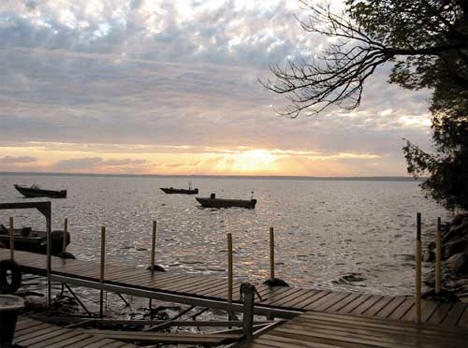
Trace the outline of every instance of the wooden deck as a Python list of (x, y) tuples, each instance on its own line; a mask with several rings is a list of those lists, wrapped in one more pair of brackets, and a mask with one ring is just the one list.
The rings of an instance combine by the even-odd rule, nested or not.
[(85, 333), (75, 329), (69, 329), (45, 323), (35, 320), (19, 316), (15, 333), (14, 343), (22, 347), (39, 348), (63, 348), (67, 347), (80, 348), (133, 348), (138, 346), (113, 339), (101, 337), (103, 336)]
[[(302, 312), (308, 311), (356, 315), (409, 322), (414, 321), (414, 299), (402, 296), (398, 297), (384, 296), (311, 289), (293, 288), (270, 288), (262, 284), (257, 286), (263, 301), (256, 300), (256, 308), (283, 310), (287, 313), (294, 313), (290, 317)], [(105, 270), (105, 288), (110, 291), (153, 297), (183, 303), (190, 303), (199, 302), (201, 306), (207, 306), (211, 303), (225, 303), (227, 296), (227, 280), (205, 276), (158, 272), (152, 272), (147, 270), (126, 265), (115, 265), (107, 264)], [(53, 274), (61, 276), (72, 284), (94, 287), (99, 289), (99, 266), (98, 262), (67, 259), (52, 257), (52, 268)], [(422, 321), (434, 325), (468, 327), (468, 303), (441, 303), (433, 301), (423, 301), (422, 310)], [(46, 256), (27, 252), (15, 251), (15, 257), (16, 261), (26, 273), (45, 275), (46, 269)], [(240, 282), (234, 281), (234, 304), (239, 303), (239, 290)], [(9, 258), (9, 250), (0, 248), (0, 259)], [(277, 316), (281, 318), (281, 312), (277, 312)]]
[(466, 348), (468, 344), (468, 332), (467, 328), (451, 327), (451, 328), (428, 324), (417, 325), (410, 323), (378, 318), (368, 318), (361, 316), (326, 313), (306, 312), (256, 338), (248, 347), (257, 348), (288, 348), (301, 347), (330, 348), (345, 347), (349, 348), (378, 347), (398, 348), (404, 347), (439, 348)]

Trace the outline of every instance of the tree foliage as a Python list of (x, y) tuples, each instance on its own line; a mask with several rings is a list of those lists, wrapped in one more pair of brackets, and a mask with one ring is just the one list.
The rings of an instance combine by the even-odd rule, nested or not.
[(450, 209), (460, 208), (468, 211), (468, 91), (457, 88), (453, 85), (445, 86), (440, 85), (436, 88), (433, 96), (431, 110), (433, 114), (432, 122), (434, 153), (429, 154), (408, 141), (403, 149), (408, 165), (408, 172), (417, 177), (429, 173), (430, 175), (421, 185), (427, 194)]
[(468, 0), (347, 0), (345, 14), (339, 15), (332, 13), (328, 7), (313, 5), (304, 0), (303, 4), (311, 14), (306, 20), (299, 20), (304, 31), (328, 36), (330, 43), (320, 56), (307, 62), (290, 62), (287, 67), (272, 66), (271, 70), (275, 79), (261, 82), (265, 87), (276, 93), (285, 94), (290, 101), (290, 106), (282, 113), (296, 118), (303, 110), (318, 113), (333, 104), (349, 109), (356, 108), (360, 103), (365, 81), (383, 64), (392, 64), (389, 82), (410, 89), (431, 88), (433, 92), (431, 107), (434, 153), (429, 154), (410, 142), (403, 148), (408, 164), (408, 172), (416, 176), (431, 175), (422, 185), (427, 194), (449, 208), (458, 208), (468, 209), (468, 133), (468, 101)]

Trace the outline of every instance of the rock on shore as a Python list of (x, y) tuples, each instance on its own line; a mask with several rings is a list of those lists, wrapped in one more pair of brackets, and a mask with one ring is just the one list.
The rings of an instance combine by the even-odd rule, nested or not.
[[(458, 215), (442, 229), (441, 240), (442, 240), (441, 247), (442, 270), (441, 271), (441, 284), (442, 288), (455, 295), (464, 302), (468, 302), (468, 213)], [(435, 242), (431, 242), (424, 254), (424, 261), (430, 261), (435, 263)], [(430, 286), (434, 287), (435, 282), (434, 269), (430, 273), (426, 274), (425, 283)]]

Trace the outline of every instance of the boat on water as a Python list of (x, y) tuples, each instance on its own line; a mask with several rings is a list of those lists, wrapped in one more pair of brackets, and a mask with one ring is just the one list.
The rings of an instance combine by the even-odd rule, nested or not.
[[(47, 232), (34, 230), (30, 227), (24, 227), (20, 229), (14, 229), (14, 249), (39, 253), (43, 254), (47, 254)], [(51, 255), (59, 255), (63, 250), (63, 245), (64, 231), (59, 230), (51, 231)], [(0, 242), (4, 247), (9, 248), (10, 244), (9, 230), (4, 225), (0, 225)], [(70, 244), (70, 235), (67, 231), (66, 238), (66, 245)]]
[(254, 209), (257, 202), (257, 200), (252, 198), (250, 200), (230, 199), (216, 198), (216, 196), (213, 192), (209, 197), (195, 197), (198, 202), (204, 207), (211, 208), (223, 208), (238, 207), (250, 209)]
[(170, 187), (168, 188), (160, 188), (161, 190), (167, 194), (198, 194), (199, 192), (198, 188), (196, 188), (192, 189), (191, 184), (190, 182), (188, 188), (189, 189), (182, 189)]
[(52, 190), (45, 190), (38, 187), (37, 185), (33, 185), (29, 187), (22, 186), (15, 184), (14, 187), (26, 198), (40, 197), (59, 198), (66, 198), (67, 192), (67, 190), (62, 190), (58, 191)]

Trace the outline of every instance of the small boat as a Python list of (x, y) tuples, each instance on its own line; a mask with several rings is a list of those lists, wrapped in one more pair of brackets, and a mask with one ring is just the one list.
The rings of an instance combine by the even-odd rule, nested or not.
[(167, 188), (160, 188), (161, 190), (167, 194), (198, 194), (199, 192), (198, 188), (196, 188), (192, 189), (191, 184), (189, 181), (189, 185), (188, 189), (180, 189), (171, 187)]
[(199, 193), (198, 188), (192, 189), (179, 189), (171, 187), (169, 188), (160, 188), (161, 190), (167, 194), (197, 194)]
[(23, 196), (27, 198), (38, 197), (61, 198), (66, 198), (67, 192), (67, 190), (56, 191), (54, 190), (45, 190), (40, 188), (36, 185), (33, 185), (30, 187), (21, 186), (16, 184), (14, 186)]
[[(14, 229), (14, 246), (15, 250), (29, 251), (43, 254), (47, 254), (47, 232), (33, 230), (29, 227), (24, 227), (20, 229)], [(57, 230), (51, 232), (51, 255), (59, 255), (63, 250), (63, 241), (64, 231)], [(9, 230), (4, 225), (0, 225), (0, 242), (4, 247), (9, 248), (10, 241), (9, 234)], [(70, 242), (70, 235), (67, 231), (66, 242), (67, 246)]]
[(195, 197), (198, 202), (204, 207), (211, 208), (220, 208), (239, 207), (243, 208), (254, 209), (257, 202), (257, 200), (252, 198), (250, 200), (230, 199), (225, 199), (217, 198), (213, 192), (209, 197)]

